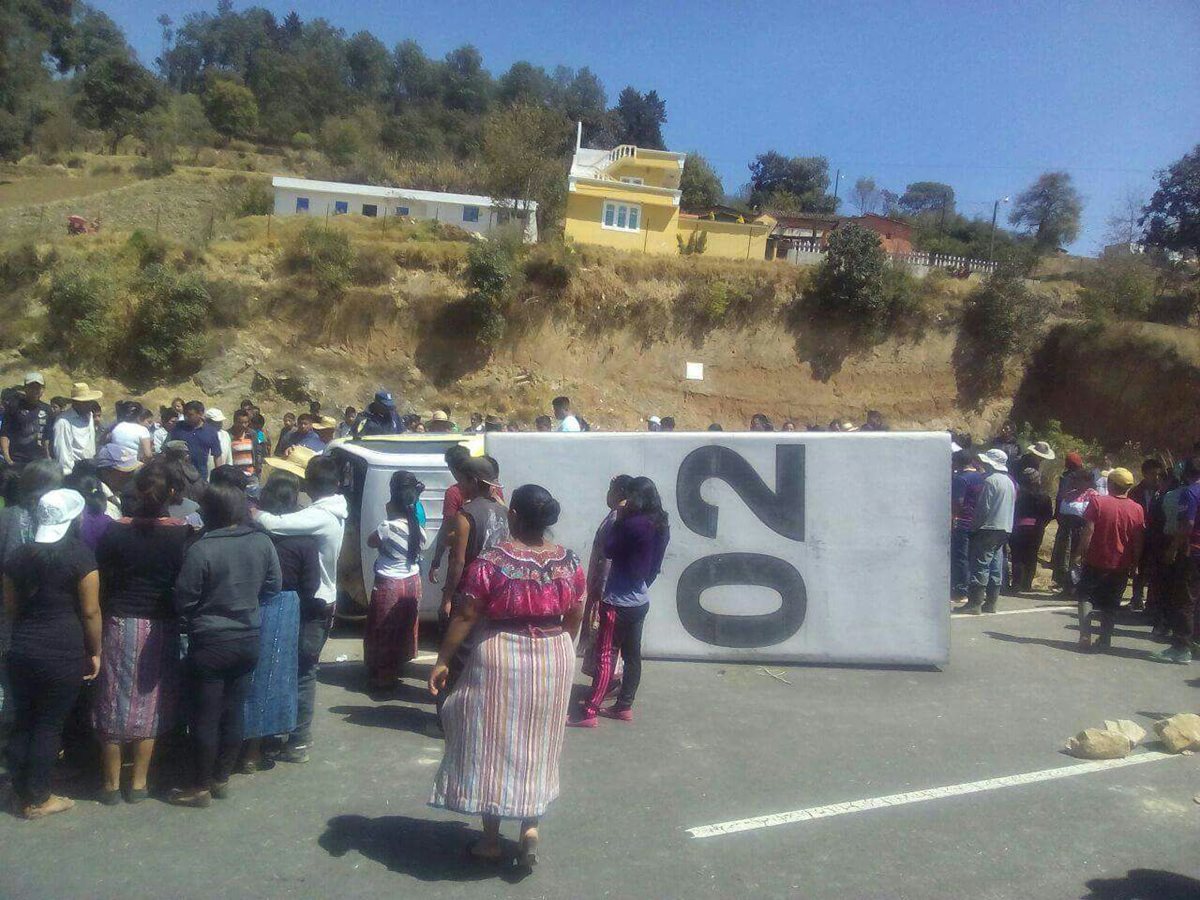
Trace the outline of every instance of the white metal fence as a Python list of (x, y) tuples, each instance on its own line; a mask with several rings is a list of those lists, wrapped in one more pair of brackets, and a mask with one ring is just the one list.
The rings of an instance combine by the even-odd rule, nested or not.
[[(996, 262), (951, 255), (925, 252), (913, 252), (911, 253), (892, 253), (888, 254), (893, 263), (898, 263), (910, 267), (917, 275), (925, 275), (937, 268), (955, 274), (990, 274), (996, 270)], [(824, 260), (827, 251), (814, 248), (803, 247), (788, 249), (786, 256), (787, 261), (797, 265), (816, 265)]]

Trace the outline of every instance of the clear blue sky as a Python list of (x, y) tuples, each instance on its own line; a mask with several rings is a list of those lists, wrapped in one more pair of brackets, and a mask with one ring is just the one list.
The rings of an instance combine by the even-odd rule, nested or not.
[[(715, 165), (729, 191), (748, 180), (747, 163), (767, 148), (793, 155), (824, 155), (843, 175), (841, 197), (861, 174), (900, 193), (911, 180), (938, 180), (954, 185), (962, 212), (990, 216), (993, 199), (1018, 193), (1046, 169), (1067, 169), (1085, 198), (1084, 227), (1073, 251), (1092, 254), (1102, 241), (1105, 220), (1127, 190), (1152, 193), (1154, 173), (1200, 143), (1200, 5), (1193, 0), (1170, 2), (946, 2), (768, 3), (661, 0), (650, 3), (370, 0), (349, 3), (330, 0), (263, 1), (281, 17), (293, 8), (305, 19), (324, 17), (349, 33), (369, 29), (389, 46), (411, 37), (434, 57), (466, 42), (478, 46), (494, 76), (521, 58), (542, 66), (589, 66), (602, 78), (612, 101), (624, 85), (657, 90), (667, 103), (666, 143), (670, 149), (700, 151)], [(120, 23), (147, 64), (160, 52), (157, 14), (166, 11), (179, 23), (189, 11), (215, 9), (215, 0), (92, 0)]]

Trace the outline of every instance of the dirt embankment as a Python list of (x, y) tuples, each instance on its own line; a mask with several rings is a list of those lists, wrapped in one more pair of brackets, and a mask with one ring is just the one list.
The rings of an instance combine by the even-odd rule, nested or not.
[(1033, 357), (1016, 394), (1013, 416), (1027, 421), (1059, 420), (1067, 432), (1091, 438), (1112, 449), (1134, 441), (1147, 450), (1187, 451), (1200, 434), (1195, 412), (1200, 408), (1200, 334), (1193, 330), (1147, 323), (1123, 323), (1111, 325), (1065, 324), (1053, 328)]
[[(529, 426), (558, 393), (572, 396), (582, 414), (601, 429), (641, 429), (648, 415), (674, 415), (682, 429), (744, 428), (753, 413), (823, 425), (835, 419), (859, 422), (875, 408), (896, 428), (960, 428), (986, 435), (1011, 409), (1018, 421), (1060, 420), (1067, 432), (1118, 447), (1133, 439), (1147, 447), (1176, 448), (1196, 436), (1189, 417), (1200, 399), (1200, 336), (1188, 330), (1148, 325), (1103, 328), (1069, 325), (1052, 328), (1027, 367), (1015, 361), (999, 395), (978, 407), (963, 391), (956, 356), (958, 306), (972, 285), (951, 281), (925, 291), (921, 300), (928, 322), (924, 330), (868, 347), (843, 348), (831, 365), (821, 330), (802, 331), (788, 312), (805, 276), (790, 266), (582, 252), (572, 276), (554, 288), (530, 283), (513, 306), (504, 339), (482, 354), (458, 317), (467, 291), (461, 271), (468, 243), (414, 237), (384, 223), (336, 223), (353, 234), (354, 246), (383, 254), (378, 278), (356, 280), (335, 296), (323, 296), (310, 284), (281, 270), (280, 253), (303, 223), (277, 220), (268, 236), (266, 219), (242, 220), (201, 251), (170, 250), (168, 262), (203, 276), (213, 294), (215, 329), (202, 368), (188, 377), (151, 386), (74, 369), (68, 361), (39, 356), (33, 333), (45, 317), (39, 300), (49, 276), (5, 299), (11, 315), (31, 333), (0, 341), (0, 382), (13, 385), (29, 367), (45, 370), (50, 394), (65, 393), (72, 380), (98, 382), (108, 397), (135, 396), (156, 404), (180, 395), (229, 409), (248, 396), (258, 399), (272, 419), (315, 398), (328, 410), (348, 404), (362, 406), (381, 385), (396, 394), (404, 408), (423, 413), (444, 402), (464, 421), (471, 411), (496, 413)], [(124, 234), (107, 227), (102, 235), (52, 241), (58, 253), (73, 256), (123, 253)], [(704, 363), (703, 381), (685, 379), (687, 362)], [(1065, 303), (1046, 293), (1061, 314)]]

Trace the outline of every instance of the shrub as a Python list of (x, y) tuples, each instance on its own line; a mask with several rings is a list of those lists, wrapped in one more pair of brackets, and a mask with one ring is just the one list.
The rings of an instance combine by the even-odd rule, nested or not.
[(503, 337), (507, 324), (506, 320), (497, 300), (477, 292), (468, 295), (464, 302), (466, 306), (467, 316), (468, 337), (473, 338), (482, 348), (494, 348)]
[(135, 368), (142, 375), (156, 377), (182, 373), (198, 364), (206, 350), (204, 338), (211, 305), (209, 293), (203, 281), (192, 275), (177, 276), (160, 265), (153, 265), (144, 271), (139, 288), (141, 299), (131, 322), (126, 352), (131, 354)]
[(450, 274), (457, 274), (465, 265), (467, 254), (467, 248), (464, 244), (456, 242), (407, 242), (396, 247), (393, 255), (396, 262), (403, 268), (427, 271), (438, 271)]
[(474, 245), (468, 253), (466, 277), (469, 287), (476, 293), (488, 299), (499, 299), (506, 291), (516, 271), (514, 254), (512, 248), (499, 241), (494, 240)]
[(334, 165), (347, 165), (363, 149), (365, 141), (362, 131), (356, 122), (348, 118), (338, 118), (330, 117), (322, 124), (320, 132), (320, 148)]
[(685, 243), (681, 234), (676, 236), (679, 254), (683, 256), (701, 255), (707, 250), (707, 232), (701, 229), (697, 229), (692, 231)]
[(219, 328), (241, 326), (258, 311), (243, 287), (239, 282), (228, 280), (210, 280), (205, 285), (210, 298), (209, 307), (212, 324)]
[(102, 366), (107, 362), (110, 344), (116, 331), (114, 319), (116, 290), (111, 273), (94, 265), (76, 264), (56, 272), (49, 286), (45, 299), (47, 311), (47, 343), (50, 348), (64, 351), (73, 361), (85, 366)]
[(524, 262), (522, 268), (526, 281), (552, 291), (563, 291), (568, 287), (579, 267), (578, 257), (569, 246), (559, 243), (538, 245), (532, 248)]
[(1011, 356), (1029, 350), (1037, 336), (1037, 327), (1043, 317), (1042, 300), (1028, 288), (1018, 270), (1002, 267), (969, 295), (964, 305), (960, 339), (954, 353), (954, 360), (963, 399), (978, 401), (995, 393), (1002, 385), (1005, 365)]
[(257, 151), (256, 145), (248, 141), (235, 139), (230, 141), (228, 145), (229, 150), (239, 154), (248, 154)]
[(168, 158), (159, 156), (141, 160), (134, 164), (131, 171), (140, 178), (155, 178), (170, 175), (174, 170), (173, 162)]
[(312, 278), (318, 288), (318, 292), (324, 296), (339, 295), (351, 278), (354, 257), (349, 238), (341, 230), (325, 228), (315, 223), (308, 223), (286, 247), (281, 262), (285, 272), (306, 275)]
[(383, 247), (375, 246), (368, 246), (358, 249), (354, 256), (352, 267), (352, 279), (355, 284), (366, 286), (375, 286), (385, 284), (390, 280), (396, 266), (396, 262), (389, 250)]
[(39, 255), (36, 245), (30, 241), (26, 241), (0, 255), (0, 290), (7, 290), (36, 281), (39, 276), (53, 266), (57, 259), (57, 252), (53, 248), (44, 256)]
[(310, 133), (299, 131), (292, 135), (291, 142), (294, 147), (298, 149), (305, 150), (310, 149), (315, 146), (315, 140)]
[(236, 217), (259, 216), (272, 214), (274, 206), (274, 195), (267, 183), (255, 181), (248, 186), (242, 193), (237, 202)]
[(852, 224), (837, 228), (830, 236), (827, 256), (818, 268), (814, 278), (811, 294), (816, 309), (828, 317), (851, 325), (874, 329), (886, 322), (888, 311), (888, 296), (885, 286), (887, 259), (876, 233)]
[(133, 232), (128, 239), (126, 245), (135, 255), (138, 261), (139, 268), (145, 268), (150, 265), (161, 264), (165, 261), (169, 248), (168, 242), (158, 234), (152, 234), (138, 229)]
[(1129, 256), (1114, 258), (1102, 258), (1098, 265), (1084, 275), (1079, 299), (1082, 309), (1089, 318), (1102, 320), (1110, 317), (1140, 320), (1147, 318), (1154, 304), (1158, 277), (1153, 265), (1145, 259)]
[(98, 163), (89, 170), (91, 175), (98, 176), (114, 174), (124, 174), (125, 168), (121, 165), (117, 163)]

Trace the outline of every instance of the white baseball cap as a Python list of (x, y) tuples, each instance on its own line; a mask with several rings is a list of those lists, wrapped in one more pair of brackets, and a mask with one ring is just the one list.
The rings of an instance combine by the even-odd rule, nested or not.
[(39, 500), (36, 512), (36, 521), (37, 525), (34, 542), (44, 544), (56, 543), (64, 537), (72, 522), (81, 515), (85, 507), (84, 497), (78, 492), (70, 489), (56, 489), (48, 492)]
[(30, 384), (46, 385), (44, 379), (41, 373), (37, 371), (32, 371), (25, 374), (23, 383), (27, 385)]
[(206, 420), (216, 423), (221, 423), (225, 421), (225, 417), (222, 411), (218, 408), (213, 407), (206, 410), (204, 414)]
[(647, 420), (649, 423), (656, 424), (661, 424), (661, 420), (659, 416), (655, 415), (651, 415)]

